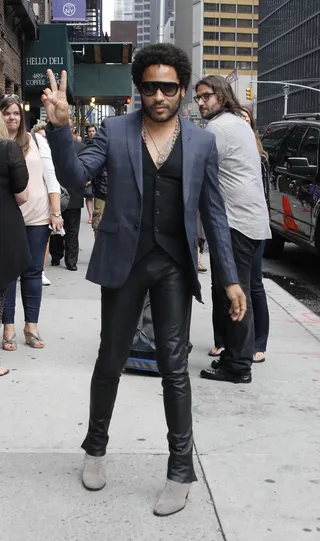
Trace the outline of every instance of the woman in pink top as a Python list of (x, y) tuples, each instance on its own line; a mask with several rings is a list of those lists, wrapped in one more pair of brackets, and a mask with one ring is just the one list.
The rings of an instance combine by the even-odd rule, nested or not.
[[(37, 144), (26, 130), (24, 116), (20, 100), (15, 96), (7, 96), (0, 103), (0, 108), (7, 127), (10, 139), (17, 142), (24, 154), (29, 174), (29, 197), (27, 202), (20, 207), (24, 220), (32, 259), (32, 263), (25, 272), (21, 274), (21, 292), (25, 318), (24, 336), (26, 344), (34, 348), (43, 348), (45, 344), (38, 334), (38, 322), (42, 293), (42, 276), (43, 264), (46, 247), (50, 234), (49, 224), (53, 230), (60, 230), (63, 225), (60, 208), (60, 186), (55, 176), (49, 145), (42, 136), (37, 135)], [(7, 291), (3, 316), (4, 332), (2, 347), (7, 351), (14, 351), (17, 347), (14, 323), (15, 317), (16, 281), (9, 286)]]

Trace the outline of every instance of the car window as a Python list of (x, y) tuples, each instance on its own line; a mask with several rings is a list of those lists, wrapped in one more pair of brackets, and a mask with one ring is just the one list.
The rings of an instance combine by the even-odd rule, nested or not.
[(282, 143), (286, 135), (289, 125), (280, 124), (271, 124), (267, 129), (265, 133), (262, 138), (262, 142), (264, 150), (269, 154), (269, 159), (270, 157), (272, 162), (273, 160), (281, 146)]
[(307, 130), (307, 126), (303, 125), (298, 125), (293, 128), (289, 134), (287, 138), (285, 146), (283, 150), (279, 164), (280, 166), (285, 165), (288, 158), (292, 157), (296, 157), (300, 155), (299, 152), (302, 140)]
[(319, 161), (319, 144), (320, 134), (319, 129), (315, 128), (310, 128), (307, 132), (305, 137), (302, 142), (299, 154), (299, 156), (304, 157), (308, 159), (310, 165), (318, 165)]

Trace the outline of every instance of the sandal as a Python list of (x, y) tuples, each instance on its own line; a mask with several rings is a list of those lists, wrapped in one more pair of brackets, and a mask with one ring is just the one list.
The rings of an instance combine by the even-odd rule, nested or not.
[(25, 339), (25, 343), (32, 348), (37, 349), (41, 349), (45, 347), (45, 345), (44, 343), (38, 335), (38, 337), (36, 336), (32, 333), (28, 331), (24, 331)]
[(6, 351), (16, 351), (17, 349), (16, 334), (14, 334), (14, 336), (10, 339), (6, 338), (6, 337), (4, 334), (2, 341), (2, 349)]
[(198, 265), (198, 272), (207, 272), (207, 268), (205, 267), (200, 263)]
[[(266, 361), (264, 354), (265, 356), (265, 354), (261, 352), (257, 352), (254, 356), (253, 358), (253, 362), (256, 363), (261, 363), (265, 362), (265, 359)], [(263, 355), (264, 356), (259, 359), (254, 358), (259, 354), (259, 353)]]
[(8, 374), (9, 374), (10, 371), (7, 369), (3, 369), (5, 368), (0, 367), (0, 377), (2, 377)]
[(224, 350), (224, 348), (219, 348), (213, 347), (208, 353), (209, 356), (212, 357), (220, 357), (221, 354)]

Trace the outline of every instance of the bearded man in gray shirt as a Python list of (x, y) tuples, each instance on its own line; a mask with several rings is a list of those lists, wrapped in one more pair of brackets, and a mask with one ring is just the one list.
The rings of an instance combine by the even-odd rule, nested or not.
[[(215, 135), (218, 153), (220, 190), (224, 200), (230, 229), (235, 260), (241, 285), (247, 297), (248, 312), (241, 323), (233, 322), (227, 316), (230, 306), (222, 287), (218, 290), (224, 301), (225, 313), (220, 315), (224, 320), (224, 340), (225, 350), (222, 354), (216, 369), (201, 370), (201, 378), (238, 383), (251, 383), (251, 368), (254, 352), (254, 324), (250, 288), (250, 278), (253, 257), (261, 242), (271, 236), (268, 213), (261, 174), (261, 163), (254, 132), (242, 116), (241, 107), (229, 83), (222, 76), (207, 76), (197, 83), (195, 100), (199, 105), (201, 117), (209, 121), (207, 129)], [(215, 282), (220, 277), (215, 276)]]

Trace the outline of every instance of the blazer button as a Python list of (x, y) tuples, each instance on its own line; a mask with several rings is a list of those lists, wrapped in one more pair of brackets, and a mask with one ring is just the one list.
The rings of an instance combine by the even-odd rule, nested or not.
[(139, 224), (135, 224), (134, 228), (135, 226), (135, 229), (139, 229)]
[(158, 198), (160, 196), (160, 192), (158, 189), (155, 193), (155, 194)]
[(156, 214), (159, 215), (160, 214), (160, 210), (158, 209), (156, 209)]
[(157, 227), (155, 227), (155, 232), (159, 233), (157, 232), (159, 232), (159, 228)]

